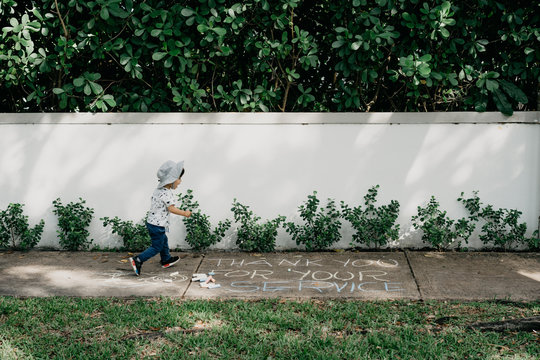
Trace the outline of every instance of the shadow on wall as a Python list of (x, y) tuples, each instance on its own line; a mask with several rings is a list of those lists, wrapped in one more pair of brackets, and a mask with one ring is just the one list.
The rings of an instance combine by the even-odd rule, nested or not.
[[(412, 232), (410, 219), (418, 206), (425, 204), (433, 194), (453, 219), (464, 216), (464, 211), (456, 200), (460, 193), (478, 190), (482, 201), (498, 207), (517, 208), (525, 212), (523, 220), (535, 225), (540, 208), (540, 197), (537, 185), (540, 178), (538, 139), (540, 133), (533, 125), (499, 124), (418, 124), (398, 125), (400, 114), (387, 114), (390, 124), (370, 123), (370, 113), (365, 124), (332, 124), (332, 114), (290, 114), (286, 116), (306, 117), (306, 123), (329, 119), (327, 123), (306, 125), (291, 123), (268, 125), (153, 123), (149, 120), (141, 124), (39, 124), (39, 117), (52, 115), (36, 114), (36, 125), (1, 125), (0, 142), (2, 168), (0, 209), (12, 202), (23, 202), (32, 224), (44, 217), (46, 225), (41, 246), (56, 246), (56, 218), (52, 213), (51, 202), (59, 196), (65, 204), (82, 196), (95, 211), (95, 217), (90, 229), (96, 244), (102, 247), (115, 246), (120, 240), (103, 227), (99, 218), (105, 216), (140, 221), (148, 211), (150, 195), (157, 183), (156, 170), (166, 160), (185, 160), (186, 174), (178, 191), (193, 189), (195, 198), (214, 223), (233, 216), (230, 210), (234, 198), (248, 206), (264, 220), (283, 215), (299, 221), (296, 210), (315, 189), (323, 205), (329, 197), (353, 206), (363, 203), (363, 198), (369, 188), (379, 183), (379, 204), (386, 204), (393, 198), (401, 203), (401, 237), (410, 245), (422, 246), (419, 234)], [(182, 219), (174, 216), (169, 237), (172, 247), (187, 248)], [(279, 231), (278, 248), (297, 247), (284, 231)], [(348, 247), (352, 230), (344, 222), (343, 239), (336, 247)], [(234, 248), (235, 234), (231, 230), (219, 248)], [(211, 122), (220, 114), (205, 114), (206, 121)], [(167, 114), (174, 118), (180, 115)]]

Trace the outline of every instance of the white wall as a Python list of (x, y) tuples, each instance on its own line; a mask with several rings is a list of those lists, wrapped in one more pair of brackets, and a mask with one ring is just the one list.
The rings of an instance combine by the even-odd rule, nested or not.
[[(497, 113), (339, 113), (240, 114), (234, 113), (194, 114), (179, 113), (155, 114), (0, 114), (0, 210), (12, 202), (23, 203), (32, 225), (43, 217), (47, 224), (39, 247), (58, 247), (56, 232), (57, 219), (52, 213), (52, 201), (59, 196), (65, 204), (82, 196), (95, 211), (95, 217), (90, 230), (95, 243), (103, 247), (120, 245), (120, 240), (103, 227), (99, 218), (105, 216), (137, 221), (144, 216), (149, 206), (149, 198), (156, 184), (156, 170), (165, 160), (185, 160), (186, 173), (179, 190), (193, 189), (195, 197), (214, 223), (233, 214), (229, 211), (234, 197), (264, 219), (282, 215), (298, 220), (297, 209), (315, 189), (323, 202), (329, 197), (355, 206), (363, 202), (363, 197), (371, 186), (380, 184), (379, 204), (395, 199), (401, 203), (400, 217), (402, 245), (422, 247), (419, 234), (411, 229), (410, 217), (434, 195), (453, 218), (466, 215), (456, 199), (463, 190), (470, 195), (473, 190), (479, 190), (480, 200), (495, 207), (516, 208), (523, 212), (521, 220), (528, 224), (528, 235), (537, 228), (540, 206), (540, 112), (527, 112), (507, 118)], [(173, 219), (169, 238), (171, 247), (188, 248), (181, 218)], [(280, 230), (277, 248), (296, 248), (289, 235)], [(352, 231), (345, 223), (342, 240), (336, 247), (347, 247), (351, 239)], [(235, 248), (233, 231), (217, 248)], [(477, 239), (470, 242), (472, 249), (483, 245)]]

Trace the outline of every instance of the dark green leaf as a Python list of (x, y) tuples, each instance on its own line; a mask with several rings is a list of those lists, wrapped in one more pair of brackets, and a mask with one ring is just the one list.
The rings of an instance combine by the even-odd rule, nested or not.
[(152, 59), (155, 61), (159, 61), (164, 58), (167, 54), (166, 52), (155, 52), (154, 54), (153, 52)]
[(197, 30), (202, 33), (204, 33), (208, 31), (209, 27), (207, 25), (203, 24), (199, 24), (197, 27)]
[(528, 103), (528, 99), (525, 93), (515, 85), (509, 82), (504, 80), (500, 80), (499, 83), (507, 94), (512, 98), (517, 101), (523, 104), (527, 104)]
[(492, 91), (494, 91), (499, 88), (499, 84), (497, 80), (494, 80), (486, 79), (486, 86), (487, 90)]
[(79, 78), (77, 78), (73, 80), (73, 85), (77, 87), (80, 87), (84, 85), (85, 79), (81, 77)]
[(220, 36), (224, 36), (226, 33), (226, 29), (220, 27), (216, 27), (216, 28), (211, 29)]
[(108, 20), (109, 18), (109, 11), (107, 7), (103, 7), (101, 8), (100, 17), (104, 20)]
[(338, 48), (342, 46), (345, 42), (342, 40), (337, 40), (339, 41), (335, 41), (332, 43), (332, 47), (334, 48)]
[(445, 38), (448, 38), (450, 35), (449, 31), (446, 28), (442, 27), (444, 28), (440, 28), (441, 35)]
[(187, 17), (189, 17), (196, 13), (191, 9), (187, 8), (185, 8), (181, 10), (181, 12), (182, 16)]
[(93, 94), (98, 95), (102, 93), (103, 91), (103, 90), (102, 86), (94, 82), (89, 82), (90, 87), (93, 93)]
[(511, 105), (510, 103), (504, 94), (500, 89), (497, 89), (493, 91), (493, 99), (499, 111), (508, 116), (510, 116), (513, 114), (513, 110)]

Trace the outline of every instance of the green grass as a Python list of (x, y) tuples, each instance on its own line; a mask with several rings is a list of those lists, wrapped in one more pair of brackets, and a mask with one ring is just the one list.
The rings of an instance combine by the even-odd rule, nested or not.
[(483, 302), (471, 303), (398, 301), (394, 302), (322, 301), (299, 302), (275, 300), (247, 301), (189, 301), (164, 298), (128, 300), (116, 299), (43, 298), (19, 299), (10, 297), (0, 297), (0, 359), (215, 359), (536, 359), (540, 358), (539, 334), (532, 332), (481, 332), (468, 329), (466, 324), (540, 315), (540, 302), (521, 304), (517, 303)]

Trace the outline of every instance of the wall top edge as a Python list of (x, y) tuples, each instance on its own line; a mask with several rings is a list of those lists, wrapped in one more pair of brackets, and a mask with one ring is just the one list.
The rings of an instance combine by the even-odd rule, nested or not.
[(169, 124), (183, 125), (195, 124), (218, 125), (319, 125), (327, 124), (331, 125), (348, 124), (480, 124), (501, 123), (540, 124), (540, 111), (532, 111), (530, 112), (516, 112), (511, 116), (506, 116), (498, 112), (486, 112), (482, 113), (472, 112), (406, 113), (268, 113), (0, 113), (0, 125), (27, 124), (68, 124), (81, 125), (85, 124), (100, 125), (142, 124), (150, 125)]

